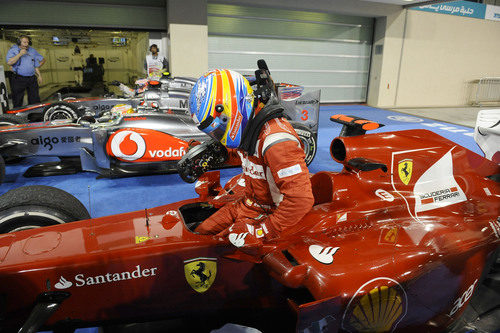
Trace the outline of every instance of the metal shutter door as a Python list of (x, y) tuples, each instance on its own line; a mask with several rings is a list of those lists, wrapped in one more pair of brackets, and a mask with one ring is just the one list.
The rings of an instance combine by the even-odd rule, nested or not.
[(311, 89), (322, 89), (322, 102), (365, 102), (366, 98), (373, 29), (373, 19), (369, 18), (310, 12), (269, 9), (263, 10), (258, 8), (216, 4), (208, 4), (209, 56), (209, 68), (229, 68), (245, 74), (252, 74), (256, 67), (256, 60), (261, 58), (266, 60), (275, 81), (299, 84)]

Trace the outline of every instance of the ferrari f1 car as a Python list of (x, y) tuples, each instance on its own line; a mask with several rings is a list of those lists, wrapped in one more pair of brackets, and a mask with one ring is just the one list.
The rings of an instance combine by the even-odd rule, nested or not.
[[(93, 171), (107, 177), (113, 177), (155, 173), (173, 172), (177, 171), (177, 163), (188, 149), (188, 145), (191, 140), (203, 142), (208, 140), (209, 136), (200, 131), (190, 117), (184, 113), (165, 113), (149, 108), (137, 113), (123, 115), (110, 121), (109, 117), (95, 121), (93, 117), (81, 117), (78, 121), (66, 120), (57, 120), (41, 123), (29, 123), (0, 127), (0, 154), (5, 159), (14, 159), (29, 156), (58, 156), (61, 162), (51, 162), (33, 166), (25, 173), (27, 177), (63, 174), (70, 174), (81, 171)], [(312, 161), (316, 153), (320, 95), (320, 91), (305, 93), (298, 91), (296, 86), (281, 90), (285, 98), (281, 100), (287, 115), (304, 145), (307, 165)], [(5, 166), (0, 162), (0, 169)], [(0, 170), (0, 175), (5, 173)]]
[(183, 113), (187, 111), (187, 101), (189, 93), (196, 82), (196, 79), (185, 77), (169, 78), (171, 77), (162, 77), (161, 79), (155, 80), (143, 79), (141, 90), (127, 93), (126, 86), (118, 82), (115, 84), (119, 85), (126, 94), (126, 97), (98, 97), (76, 98), (68, 97), (55, 102), (44, 103), (8, 110), (5, 114), (18, 116), (19, 118), (12, 117), (4, 118), (0, 115), (0, 125), (16, 123), (48, 121), (62, 119), (71, 119), (75, 120), (84, 115), (90, 115), (96, 117), (100, 117), (105, 111), (110, 111), (112, 107), (118, 104), (130, 104), (134, 109), (149, 108), (152, 106), (162, 112), (172, 112)]
[[(342, 172), (319, 172), (311, 177), (315, 204), (299, 223), (283, 232), (278, 239), (254, 247), (236, 248), (225, 239), (193, 233), (195, 227), (224, 204), (238, 199), (244, 185), (235, 178), (222, 189), (216, 173), (205, 174), (196, 185), (200, 197), (150, 209), (66, 224), (62, 222), (89, 215), (80, 203), (63, 191), (64, 198), (54, 193), (58, 189), (43, 187), (29, 187), (12, 190), (0, 198), (0, 219), (4, 231), (54, 224), (50, 227), (7, 234), (0, 237), (0, 285), (2, 324), (5, 331), (33, 332), (40, 328), (72, 328), (111, 323), (186, 317), (192, 322), (203, 316), (231, 318), (230, 314), (237, 312), (247, 317), (261, 309), (287, 308), (295, 315), (297, 332), (441, 332), (458, 321), (488, 270), (500, 244), (500, 192), (498, 177), (500, 170), (498, 165), (427, 130), (419, 130), (366, 134), (366, 130), (379, 128), (379, 124), (353, 117), (337, 116), (333, 119), (344, 124), (341, 135), (333, 140), (330, 149), (333, 158), (344, 166)], [(59, 210), (55, 205), (53, 197), (65, 203)]]

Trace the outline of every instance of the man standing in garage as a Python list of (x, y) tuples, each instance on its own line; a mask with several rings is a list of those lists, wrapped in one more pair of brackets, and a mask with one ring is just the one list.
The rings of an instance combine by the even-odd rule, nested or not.
[(7, 64), (13, 68), (13, 75), (11, 79), (11, 85), (13, 105), (14, 107), (18, 107), (22, 106), (25, 90), (27, 91), (28, 97), (28, 104), (40, 103), (39, 90), (39, 86), (42, 82), (42, 77), (39, 68), (47, 61), (35, 49), (31, 47), (31, 38), (25, 35), (21, 35), (17, 40), (16, 44), (9, 49), (6, 56)]
[(74, 49), (74, 53), (72, 55), (70, 63), (70, 69), (74, 71), (75, 73), (75, 81), (77, 85), (78, 86), (82, 86), (83, 80), (83, 70), (85, 66), (85, 61), (84, 57), (81, 53), (80, 49), (77, 44)]
[(149, 49), (151, 54), (146, 56), (146, 59), (144, 65), (148, 76), (154, 73), (159, 73), (160, 75), (163, 70), (169, 71), (169, 66), (168, 62), (165, 57), (158, 54), (159, 50), (157, 44), (152, 44)]

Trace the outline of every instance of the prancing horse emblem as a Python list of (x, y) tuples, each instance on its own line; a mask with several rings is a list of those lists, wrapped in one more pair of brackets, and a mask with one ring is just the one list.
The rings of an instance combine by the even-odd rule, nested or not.
[(412, 171), (413, 161), (410, 159), (405, 159), (398, 162), (398, 170), (399, 176), (402, 182), (406, 185), (408, 185), (410, 181), (412, 175)]
[(197, 292), (202, 293), (208, 290), (214, 282), (217, 270), (216, 258), (197, 258), (184, 261), (184, 266), (185, 276), (187, 281), (192, 288)]

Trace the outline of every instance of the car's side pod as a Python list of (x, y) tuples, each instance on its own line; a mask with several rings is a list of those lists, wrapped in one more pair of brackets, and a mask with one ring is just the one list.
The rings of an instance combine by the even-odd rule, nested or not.
[(343, 125), (342, 129), (338, 137), (345, 137), (363, 135), (369, 130), (377, 129), (385, 125), (368, 120), (359, 117), (339, 114), (330, 117), (331, 121), (339, 123)]
[(17, 333), (36, 333), (39, 329), (50, 317), (59, 307), (62, 303), (65, 300), (71, 295), (69, 292), (57, 291), (53, 291), (49, 292), (45, 292), (38, 295), (33, 309), (28, 318), (24, 324)]

